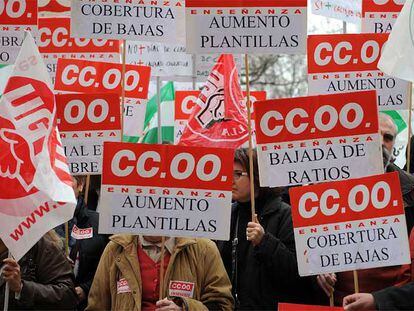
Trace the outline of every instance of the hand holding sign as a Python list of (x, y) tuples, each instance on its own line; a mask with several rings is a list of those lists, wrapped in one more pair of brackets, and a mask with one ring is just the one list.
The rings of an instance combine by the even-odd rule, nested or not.
[(329, 297), (333, 293), (335, 284), (336, 284), (337, 279), (335, 274), (333, 273), (328, 273), (326, 274), (321, 274), (317, 276), (317, 282), (318, 284), (326, 294)]
[(171, 300), (167, 299), (169, 298), (165, 298), (156, 302), (156, 311), (179, 311), (184, 310), (182, 309), (184, 308), (180, 307)]
[(8, 258), (3, 261), (4, 265), (4, 266), (2, 270), (2, 276), (6, 282), (8, 282), (11, 291), (15, 293), (19, 293), (22, 290), (21, 273), (19, 264), (13, 259), (12, 258)]
[(246, 231), (247, 239), (249, 242), (250, 240), (253, 245), (254, 246), (258, 246), (262, 241), (265, 233), (264, 229), (260, 224), (257, 219), (257, 215), (255, 215), (255, 220), (254, 222), (250, 222), (248, 223)]
[(358, 293), (345, 297), (343, 301), (343, 306), (345, 311), (366, 311), (375, 310), (376, 308), (375, 300), (372, 294), (364, 293)]

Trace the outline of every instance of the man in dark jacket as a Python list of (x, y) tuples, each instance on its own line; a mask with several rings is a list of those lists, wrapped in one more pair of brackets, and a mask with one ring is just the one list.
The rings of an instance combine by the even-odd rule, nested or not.
[(10, 290), (9, 305), (9, 310), (72, 310), (76, 307), (77, 300), (74, 288), (74, 283), (72, 270), (70, 265), (63, 253), (56, 243), (50, 236), (52, 233), (48, 233), (43, 237), (30, 249), (28, 253), (17, 262), (11, 258), (7, 258), (8, 250), (0, 239), (0, 263), (1, 267), (0, 288), (0, 308), (3, 309), (6, 283), (8, 281)]

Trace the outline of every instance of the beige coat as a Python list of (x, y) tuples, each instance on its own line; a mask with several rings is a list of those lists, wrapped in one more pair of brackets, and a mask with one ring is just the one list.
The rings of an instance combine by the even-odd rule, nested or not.
[[(169, 281), (186, 281), (195, 283), (193, 298), (183, 298), (187, 310), (233, 310), (233, 300), (231, 292), (231, 284), (226, 272), (216, 245), (212, 241), (205, 239), (197, 239), (177, 238), (175, 247), (168, 265), (163, 290), (163, 297), (168, 297)], [(138, 237), (129, 235), (113, 235), (102, 256), (89, 294), (87, 310), (141, 310), (142, 286), (137, 251)], [(131, 290), (127, 293), (117, 293), (117, 281), (122, 278), (126, 279)]]

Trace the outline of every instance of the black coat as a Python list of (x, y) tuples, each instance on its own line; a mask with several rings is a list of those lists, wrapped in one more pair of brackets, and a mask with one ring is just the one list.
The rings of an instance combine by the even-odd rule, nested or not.
[(401, 287), (390, 287), (380, 291), (372, 293), (373, 294), (378, 311), (403, 310), (414, 310), (414, 281)]
[[(76, 240), (75, 246), (71, 250), (70, 257), (75, 263), (77, 251), (79, 254), (79, 265), (78, 272), (76, 276), (75, 285), (81, 287), (87, 296), (88, 296), (90, 288), (92, 284), (94, 276), (102, 254), (108, 242), (108, 236), (104, 235), (98, 234), (99, 220), (99, 214), (95, 211), (88, 209), (84, 203), (82, 197), (79, 197), (74, 216), (74, 222), (79, 229), (93, 228), (93, 238)], [(80, 304), (79, 309), (84, 309), (86, 306), (86, 300), (84, 304)]]
[[(256, 211), (258, 215), (258, 219), (265, 231), (265, 235), (260, 245), (255, 247), (246, 240), (246, 227), (251, 218), (250, 203), (235, 203), (233, 206), (231, 228), (231, 240), (218, 243), (226, 269), (234, 287), (233, 294), (237, 296), (239, 303), (238, 310), (277, 310), (278, 302), (310, 303), (316, 287), (313, 278), (300, 278), (298, 274), (294, 237), (290, 206), (283, 202), (281, 198), (271, 195), (261, 201), (256, 199)], [(237, 270), (233, 261), (235, 253), (232, 249), (237, 230), (238, 241), (237, 248)]]
[[(71, 266), (65, 255), (53, 241), (46, 235), (39, 240), (19, 261), (23, 286), (19, 300), (15, 300), (15, 293), (10, 290), (9, 306), (9, 310), (74, 310), (77, 302), (77, 298), (74, 287), (74, 278)], [(5, 284), (4, 279), (0, 276), (0, 309), (3, 310), (5, 293)], [(7, 252), (0, 255), (0, 266), (3, 266), (3, 261), (7, 256)]]

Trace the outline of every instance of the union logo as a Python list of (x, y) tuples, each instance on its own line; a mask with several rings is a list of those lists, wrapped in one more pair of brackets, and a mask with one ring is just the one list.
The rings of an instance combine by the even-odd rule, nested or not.
[(213, 69), (209, 76), (205, 86), (201, 92), (196, 105), (193, 109), (193, 113), (181, 138), (180, 144), (185, 145), (202, 145), (209, 146), (235, 148), (243, 144), (248, 138), (246, 104), (243, 99), (243, 95), (239, 86), (237, 69), (233, 59), (229, 59), (230, 55), (222, 55)]
[[(0, 200), (10, 200), (21, 199), (40, 191), (47, 192), (48, 181), (53, 182), (56, 178), (50, 178), (51, 171), (62, 183), (70, 185), (72, 180), (67, 170), (67, 166), (62, 147), (58, 137), (55, 121), (54, 95), (45, 82), (23, 77), (15, 76), (10, 78), (3, 95), (1, 99), (0, 112)], [(27, 214), (24, 205), (18, 210), (7, 205), (1, 207), (1, 212), (12, 215), (19, 214), (23, 215)]]

